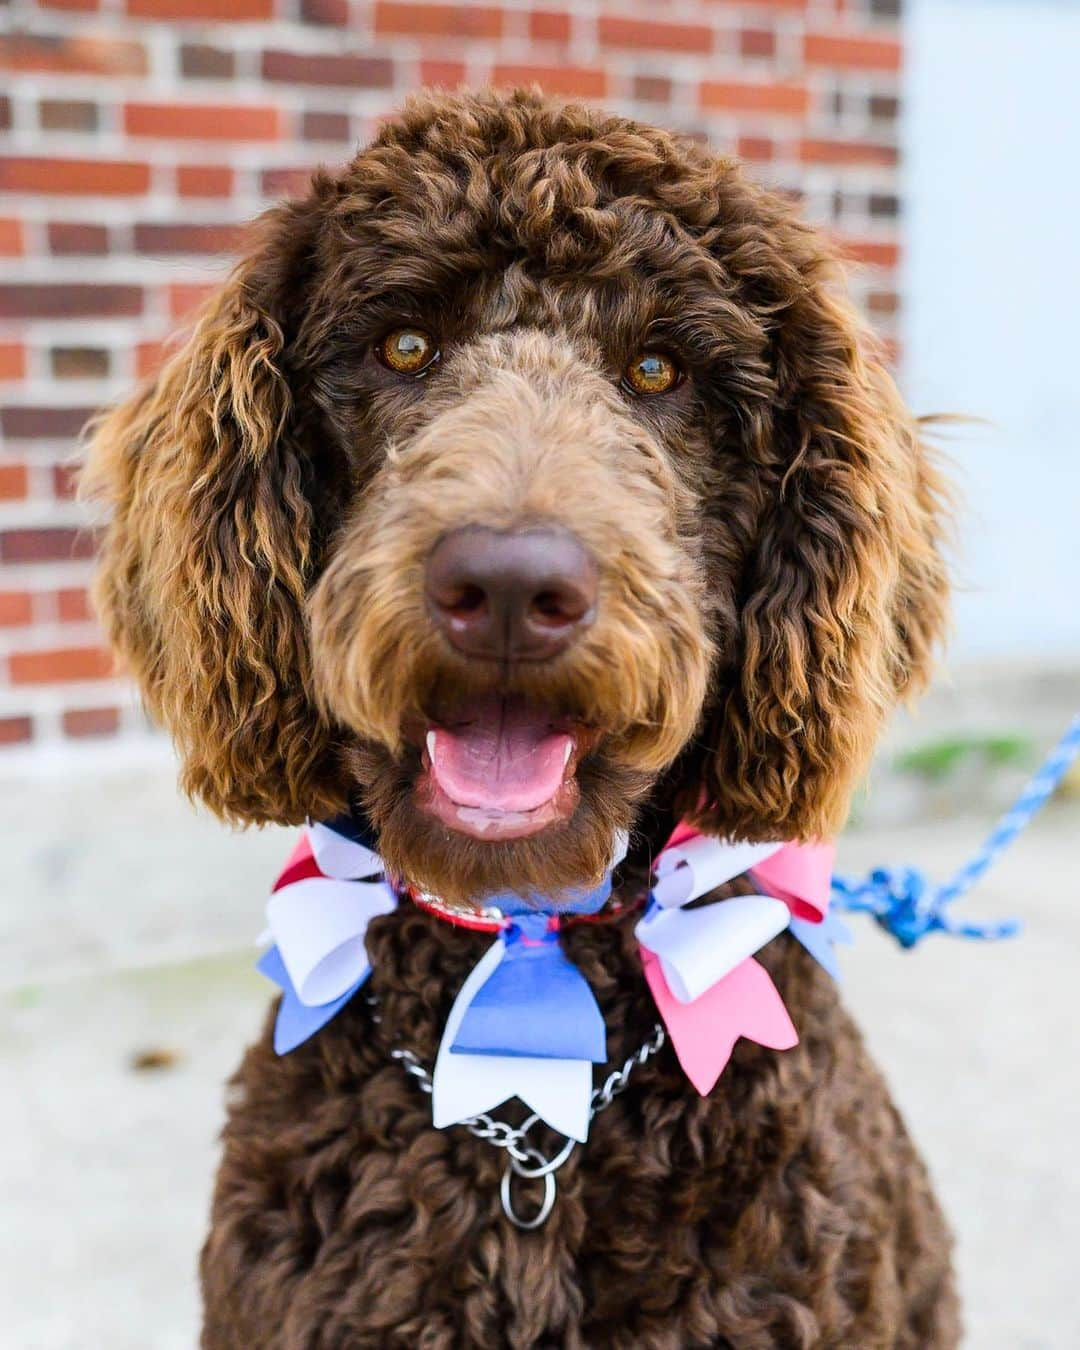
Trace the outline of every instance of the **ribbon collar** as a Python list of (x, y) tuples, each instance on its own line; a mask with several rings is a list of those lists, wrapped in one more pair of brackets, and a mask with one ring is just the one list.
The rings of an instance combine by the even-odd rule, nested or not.
[[(658, 857), (644, 915), (636, 925), (645, 978), (686, 1075), (702, 1095), (712, 1091), (740, 1035), (780, 1051), (796, 1044), (798, 1038), (779, 993), (754, 953), (787, 930), (834, 974), (833, 941), (849, 940), (842, 924), (827, 915), (833, 850), (831, 846), (726, 844), (681, 826)], [(433, 1119), (437, 1128), (462, 1121), (516, 1096), (561, 1134), (584, 1141), (588, 1131), (593, 1065), (607, 1060), (605, 1023), (588, 982), (564, 953), (557, 934), (565, 915), (593, 916), (611, 896), (611, 870), (597, 887), (544, 901), (512, 894), (491, 897), (475, 916), (463, 916), (423, 893), (411, 897), (434, 913), (493, 933), (494, 941), (467, 978), (449, 1014), (433, 1072)], [(314, 1034), (346, 1005), (371, 975), (365, 940), (368, 924), (401, 902), (370, 837), (350, 816), (307, 826), (278, 878), (266, 909), (270, 945), (257, 965), (283, 991), (274, 1032), (275, 1051), (285, 1054)], [(691, 902), (746, 872), (760, 892), (692, 909)]]

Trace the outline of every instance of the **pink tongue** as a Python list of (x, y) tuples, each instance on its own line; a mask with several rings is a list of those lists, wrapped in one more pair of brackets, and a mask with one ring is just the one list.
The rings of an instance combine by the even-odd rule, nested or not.
[(459, 805), (509, 812), (533, 810), (552, 799), (563, 783), (565, 765), (574, 741), (570, 735), (551, 731), (550, 715), (515, 700), (486, 700), (467, 710), (462, 721), (451, 729), (436, 728), (427, 739), (433, 777), (446, 796)]

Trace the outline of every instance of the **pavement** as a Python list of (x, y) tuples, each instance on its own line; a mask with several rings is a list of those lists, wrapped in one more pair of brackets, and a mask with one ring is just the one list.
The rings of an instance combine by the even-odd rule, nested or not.
[[(0, 1342), (19, 1350), (187, 1350), (197, 1342), (195, 1263), (203, 1233), (223, 1111), (223, 1084), (263, 1017), (270, 991), (251, 965), (265, 894), (292, 838), (288, 831), (228, 832), (176, 796), (168, 758), (156, 747), (144, 755), (71, 758), (60, 772), (0, 764), (5, 871), (0, 898), (0, 1025), (0, 1214)], [(925, 1155), (956, 1232), (970, 1346), (978, 1350), (1073, 1350), (1080, 1345), (1080, 1306), (1075, 1287), (1080, 1244), (1080, 1020), (1076, 1015), (1080, 952), (1080, 800), (1055, 801), (962, 907), (979, 918), (1020, 914), (1026, 927), (1020, 940), (994, 945), (932, 938), (916, 952), (903, 952), (866, 920), (854, 920), (858, 942), (845, 955), (845, 994)], [(941, 879), (969, 855), (1008, 798), (1011, 781), (916, 793), (887, 770), (880, 774), (840, 846), (840, 869), (857, 874), (878, 863), (916, 863)], [(995, 726), (1024, 726), (1046, 744), (1064, 721), (1075, 679), (1054, 694), (990, 700)], [(917, 734), (982, 721), (945, 695)]]

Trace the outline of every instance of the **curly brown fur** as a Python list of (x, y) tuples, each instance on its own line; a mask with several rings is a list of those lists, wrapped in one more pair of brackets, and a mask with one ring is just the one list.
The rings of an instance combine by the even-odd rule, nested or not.
[[(838, 829), (889, 708), (924, 682), (944, 620), (943, 487), (913, 420), (844, 296), (829, 249), (782, 198), (750, 183), (736, 164), (647, 126), (522, 94), (416, 98), (340, 175), (316, 174), (308, 197), (268, 212), (238, 269), (160, 377), (97, 428), (85, 485), (109, 509), (98, 598), (113, 639), (181, 751), (183, 786), (230, 820), (291, 823), (363, 804), (393, 872), (461, 904), (502, 889), (549, 891), (598, 878), (616, 828), (636, 829), (635, 862), (660, 845), (679, 815), (722, 837), (814, 840)], [(902, 1126), (831, 989), (791, 942), (779, 940), (767, 956), (804, 1040), (782, 1057), (744, 1044), (714, 1095), (697, 1102), (667, 1056), (648, 1069), (566, 1168), (557, 1214), (539, 1234), (517, 1234), (496, 1214), (494, 1158), (460, 1131), (434, 1132), (421, 1099), (386, 1058), (388, 1035), (430, 1059), (443, 1013), (476, 953), (477, 941), (405, 911), (381, 921), (371, 935), (386, 1012), (378, 1034), (352, 1004), (307, 1047), (277, 1061), (263, 1038), (240, 1072), (204, 1268), (208, 1346), (505, 1345), (952, 1346), (956, 1336), (944, 1227)], [(424, 598), (424, 566), (436, 543), (462, 524), (500, 530), (555, 523), (578, 536), (599, 570), (596, 619), (565, 652), (541, 662), (480, 661), (457, 652), (432, 623)], [(424, 799), (424, 729), (445, 710), (489, 690), (550, 711), (584, 729), (569, 812), (531, 837), (482, 840), (445, 827)], [(604, 1006), (616, 1058), (644, 1033), (648, 1002), (625, 924), (576, 932), (567, 940)], [(392, 373), (373, 354), (380, 337), (405, 323), (437, 335), (443, 358), (424, 381)], [(665, 397), (637, 401), (619, 384), (620, 371), (646, 345), (675, 353), (689, 377)]]
[[(959, 1333), (943, 1224), (923, 1169), (878, 1073), (828, 979), (794, 941), (775, 942), (761, 954), (799, 1023), (800, 1046), (782, 1056), (741, 1041), (717, 1089), (705, 1100), (693, 1094), (669, 1049), (635, 1076), (633, 1087), (595, 1120), (588, 1141), (559, 1172), (559, 1201), (544, 1228), (526, 1234), (507, 1225), (497, 1199), (503, 1156), (461, 1130), (432, 1131), (429, 1102), (387, 1055), (393, 1045), (407, 1045), (432, 1064), (450, 1001), (489, 941), (408, 909), (378, 921), (369, 937), (383, 1021), (375, 1027), (356, 999), (312, 1041), (282, 1059), (273, 1055), (268, 1028), (234, 1078), (225, 1152), (202, 1269), (208, 1309), (207, 1350), (288, 1347), (622, 1347), (626, 1350), (764, 1349), (935, 1350), (956, 1345)], [(631, 921), (572, 929), (567, 946), (605, 1010), (611, 1060), (619, 1063), (648, 1037), (654, 1013), (643, 993)]]

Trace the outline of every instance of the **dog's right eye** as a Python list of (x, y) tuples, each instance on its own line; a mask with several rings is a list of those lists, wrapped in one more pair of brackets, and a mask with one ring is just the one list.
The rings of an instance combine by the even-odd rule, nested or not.
[(382, 364), (396, 373), (421, 377), (439, 359), (440, 353), (434, 338), (421, 328), (401, 327), (391, 331), (377, 344), (376, 353)]
[(668, 393), (682, 383), (684, 376), (682, 369), (671, 356), (660, 350), (646, 349), (639, 352), (625, 368), (622, 382), (624, 387), (637, 396), (645, 398)]

